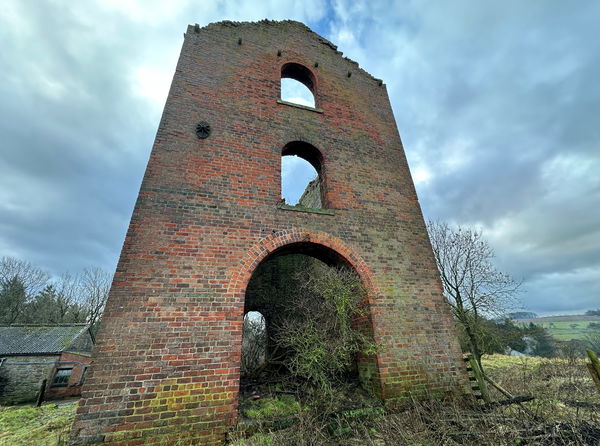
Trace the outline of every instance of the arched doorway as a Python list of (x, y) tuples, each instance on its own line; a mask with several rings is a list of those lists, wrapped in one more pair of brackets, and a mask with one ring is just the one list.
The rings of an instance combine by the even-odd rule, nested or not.
[[(291, 350), (296, 353), (297, 344), (281, 342), (282, 335), (293, 337), (304, 332), (305, 327), (313, 328), (317, 341), (304, 340), (302, 354), (311, 354), (320, 349), (316, 344), (311, 351), (310, 342), (322, 341), (325, 336), (330, 336), (337, 328), (330, 325), (340, 323), (334, 316), (341, 300), (334, 302), (330, 300), (338, 296), (325, 298), (319, 292), (334, 293), (342, 289), (346, 293), (345, 302), (354, 302), (355, 311), (349, 313), (353, 334), (343, 339), (329, 338), (324, 348), (326, 357), (339, 362), (339, 368), (331, 372), (332, 384), (345, 383), (359, 385), (370, 393), (379, 394), (379, 382), (376, 356), (373, 351), (374, 343), (369, 303), (370, 284), (359, 274), (353, 262), (332, 248), (323, 244), (306, 240), (283, 244), (264, 256), (255, 265), (244, 291), (244, 338), (242, 342), (242, 367), (240, 379), (240, 396), (244, 398), (260, 392), (259, 388), (265, 381), (274, 382), (279, 379), (288, 383), (293, 379), (300, 379), (305, 384), (313, 384), (325, 375), (304, 370), (297, 374), (299, 368), (290, 367), (289, 355)], [(247, 355), (256, 355), (256, 352), (264, 352), (264, 361), (248, 360)], [(256, 318), (259, 313), (264, 321), (261, 332)], [(346, 348), (352, 353), (346, 357), (339, 352)], [(247, 364), (253, 364), (257, 367), (251, 370)], [(255, 345), (256, 340), (266, 344)]]

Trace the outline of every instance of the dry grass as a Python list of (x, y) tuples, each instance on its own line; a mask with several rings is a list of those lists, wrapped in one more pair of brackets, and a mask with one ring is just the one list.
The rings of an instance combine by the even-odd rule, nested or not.
[[(241, 428), (231, 433), (230, 444), (237, 446), (289, 446), (354, 445), (358, 446), (493, 445), (600, 445), (600, 394), (596, 390), (583, 360), (573, 360), (511, 357), (495, 355), (484, 358), (483, 364), (488, 374), (502, 386), (516, 395), (532, 395), (536, 399), (524, 404), (526, 410), (517, 405), (501, 407), (485, 412), (474, 408), (468, 409), (456, 404), (444, 404), (435, 401), (424, 403), (415, 402), (402, 412), (387, 414), (377, 407), (359, 410), (349, 409), (357, 405), (367, 406), (374, 403), (356, 390), (338, 393), (338, 399), (319, 400), (318, 396), (300, 399), (301, 410), (286, 413), (285, 423), (269, 422), (259, 423), (253, 436), (246, 438)], [(53, 405), (37, 408), (23, 406), (0, 409), (0, 445), (49, 445), (64, 444), (73, 416), (75, 403), (57, 407)], [(492, 389), (492, 396), (497, 399), (505, 398)], [(271, 411), (263, 409), (261, 413), (268, 418)], [(296, 406), (287, 401), (286, 406)]]
[(0, 407), (0, 446), (61, 446), (66, 444), (69, 432), (77, 405), (76, 401), (60, 405), (50, 404), (41, 407), (25, 406)]
[[(445, 404), (435, 401), (414, 403), (401, 412), (381, 415), (375, 412), (353, 416), (324, 416), (317, 410), (304, 410), (295, 415), (295, 425), (271, 433), (267, 425), (251, 438), (244, 439), (241, 431), (233, 432), (231, 439), (234, 446), (274, 446), (361, 445), (385, 446), (466, 445), (600, 445), (600, 394), (596, 390), (583, 361), (536, 358), (520, 358), (494, 355), (484, 359), (483, 364), (487, 372), (493, 379), (515, 395), (531, 395), (536, 398), (527, 404), (499, 407), (486, 411), (475, 408), (466, 408), (457, 403)], [(506, 398), (492, 389), (492, 396), (498, 400)]]

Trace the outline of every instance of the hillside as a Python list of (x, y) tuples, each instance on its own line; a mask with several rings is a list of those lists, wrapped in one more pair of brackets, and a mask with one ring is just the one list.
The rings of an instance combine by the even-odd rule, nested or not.
[[(583, 340), (594, 331), (600, 330), (600, 316), (572, 315), (566, 316), (555, 316), (513, 320), (518, 324), (527, 324), (532, 323), (546, 328), (552, 337), (558, 340), (567, 341), (573, 339)], [(595, 323), (599, 325), (594, 326)]]

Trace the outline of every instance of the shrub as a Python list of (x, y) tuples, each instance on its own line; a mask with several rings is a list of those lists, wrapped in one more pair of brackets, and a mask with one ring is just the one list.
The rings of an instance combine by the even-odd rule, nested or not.
[(275, 329), (274, 341), (286, 353), (283, 362), (287, 369), (295, 376), (309, 381), (323, 391), (330, 391), (332, 383), (351, 369), (358, 352), (372, 352), (375, 345), (352, 323), (358, 318), (365, 315), (366, 309), (361, 304), (366, 298), (366, 292), (358, 276), (346, 267), (331, 267), (319, 262), (310, 262), (307, 267), (299, 271), (297, 277), (298, 290), (294, 298), (285, 309), (285, 317), (281, 318)]

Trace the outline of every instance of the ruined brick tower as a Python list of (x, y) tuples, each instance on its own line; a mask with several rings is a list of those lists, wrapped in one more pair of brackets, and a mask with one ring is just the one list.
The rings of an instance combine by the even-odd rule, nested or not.
[[(264, 21), (257, 23), (222, 22), (203, 27), (189, 26), (116, 272), (94, 354), (94, 361), (72, 431), (72, 443), (147, 444), (218, 444), (236, 419), (245, 289), (258, 264), (281, 253), (305, 253), (330, 263), (347, 264), (358, 273), (369, 291), (369, 317), (365, 322), (380, 348), (377, 356), (359, 358), (360, 380), (393, 407), (412, 395), (444, 395), (465, 390), (467, 380), (452, 318), (443, 298), (434, 259), (385, 86), (301, 23)], [(320, 174), (320, 208), (293, 207), (281, 203), (281, 156), (294, 153), (310, 162)], [(314, 93), (315, 107), (296, 106), (280, 99), (280, 78), (296, 78)]]

